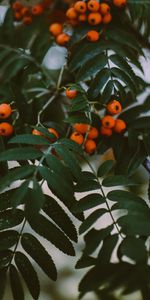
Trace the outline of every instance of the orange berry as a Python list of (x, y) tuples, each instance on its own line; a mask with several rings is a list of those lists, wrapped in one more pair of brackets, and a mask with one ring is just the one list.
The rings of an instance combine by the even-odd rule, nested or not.
[(67, 18), (72, 19), (76, 19), (78, 16), (76, 10), (72, 7), (68, 9), (66, 13)]
[(44, 136), (44, 134), (38, 130), (37, 129), (33, 129), (32, 132), (33, 136), (34, 135)]
[(111, 22), (112, 18), (112, 15), (109, 13), (108, 13), (104, 15), (102, 20), (103, 24), (107, 24)]
[(85, 143), (84, 148), (86, 153), (90, 154), (94, 153), (96, 149), (96, 145), (95, 141), (94, 141), (91, 139), (87, 139)]
[(32, 7), (32, 13), (34, 16), (38, 16), (42, 14), (44, 10), (42, 5), (40, 4), (38, 4)]
[(76, 90), (66, 89), (66, 96), (70, 99), (74, 99), (76, 97), (77, 93), (77, 91)]
[(116, 133), (122, 133), (126, 128), (126, 124), (123, 120), (119, 119), (118, 118), (115, 122), (115, 125), (113, 129)]
[(90, 13), (88, 16), (88, 21), (90, 25), (97, 25), (101, 23), (102, 21), (102, 17), (100, 13), (96, 12), (94, 13)]
[(97, 31), (93, 30), (92, 30), (88, 32), (87, 35), (87, 39), (92, 42), (95, 42), (99, 40), (99, 33)]
[(14, 130), (12, 125), (6, 122), (4, 122), (0, 124), (0, 136), (8, 136), (12, 135), (12, 134)]
[(86, 14), (82, 14), (80, 15), (79, 15), (78, 19), (80, 22), (84, 22), (88, 19), (87, 18)]
[(106, 128), (113, 128), (115, 125), (115, 121), (111, 116), (107, 115), (103, 118), (102, 118), (101, 122), (102, 120), (102, 126)]
[(100, 6), (100, 12), (103, 16), (104, 15), (110, 12), (110, 6), (108, 4), (104, 3), (103, 2)]
[(79, 13), (85, 13), (87, 8), (86, 3), (82, 1), (77, 1), (74, 6), (74, 9)]
[(97, 128), (93, 127), (91, 127), (88, 133), (87, 137), (90, 139), (96, 139), (98, 136), (98, 132)]
[(59, 135), (57, 131), (53, 128), (48, 128), (48, 132), (52, 134), (58, 139), (59, 137)]
[(87, 5), (87, 6), (89, 10), (89, 11), (96, 12), (98, 11), (100, 6), (98, 2), (95, 0), (90, 0)]
[(0, 119), (4, 119), (9, 117), (12, 113), (12, 110), (10, 105), (6, 103), (2, 103), (1, 105), (0, 103)]
[(12, 9), (16, 11), (20, 11), (21, 10), (23, 6), (19, 1), (15, 1), (12, 5)]
[(50, 25), (49, 28), (50, 33), (54, 36), (57, 36), (62, 33), (62, 24), (58, 23), (54, 23)]
[(125, 0), (113, 0), (113, 4), (118, 7), (121, 8), (125, 6), (127, 1)]
[(14, 17), (16, 21), (20, 21), (22, 19), (22, 15), (21, 12), (17, 11), (16, 11), (14, 15)]
[(80, 145), (82, 144), (84, 140), (83, 135), (78, 132), (73, 132), (70, 137), (70, 139)]
[(111, 136), (112, 134), (112, 129), (103, 127), (102, 126), (100, 131), (101, 135), (107, 136)]
[(69, 25), (70, 23), (73, 27), (74, 26), (78, 25), (79, 21), (78, 23), (78, 19), (69, 19)]
[(68, 34), (62, 33), (60, 34), (56, 37), (56, 43), (61, 46), (65, 46), (69, 41), (70, 40), (70, 36)]
[(30, 16), (24, 16), (23, 20), (23, 24), (26, 25), (30, 25), (32, 22), (32, 17)]
[(21, 10), (22, 17), (23, 16), (25, 16), (29, 14), (30, 12), (30, 11), (29, 7), (23, 7)]
[(90, 125), (88, 124), (77, 123), (73, 125), (74, 129), (79, 133), (84, 134), (88, 131)]
[(114, 115), (118, 114), (122, 111), (122, 107), (119, 101), (115, 100), (113, 100), (107, 104), (107, 110), (110, 114)]

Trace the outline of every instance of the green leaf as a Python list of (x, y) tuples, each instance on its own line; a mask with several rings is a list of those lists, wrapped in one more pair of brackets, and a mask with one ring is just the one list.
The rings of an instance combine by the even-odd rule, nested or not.
[(138, 263), (141, 262), (146, 262), (147, 260), (147, 253), (144, 240), (140, 239), (141, 238), (130, 237), (126, 237), (122, 242), (119, 247), (120, 249), (121, 254), (126, 256)]
[(60, 141), (60, 145), (64, 145), (65, 146), (70, 150), (72, 150), (77, 153), (81, 155), (83, 154), (83, 150), (82, 147), (75, 142), (71, 140), (67, 139), (61, 139)]
[(22, 253), (20, 252), (16, 252), (15, 257), (15, 262), (19, 271), (21, 274), (27, 286), (29, 291), (33, 298), (33, 299), (37, 300), (39, 296), (40, 290), (39, 281), (36, 273), (31, 263), (27, 257)]
[(24, 181), (14, 192), (11, 198), (11, 207), (15, 208), (19, 205), (22, 204), (25, 197), (27, 193), (28, 189), (29, 181), (27, 180), (28, 181)]
[[(50, 171), (51, 170), (47, 168), (43, 166), (44, 167), (39, 167), (39, 172), (43, 179), (44, 178), (46, 180), (49, 187), (54, 194), (69, 208), (75, 203), (74, 193), (73, 188), (63, 177), (64, 176), (59, 176), (59, 175), (55, 173)], [(60, 184), (61, 182), (61, 186)]]
[(81, 234), (88, 230), (98, 219), (106, 213), (107, 213), (107, 210), (103, 208), (101, 208), (96, 210), (84, 220), (79, 229), (79, 233)]
[(11, 230), (6, 230), (8, 231), (0, 232), (0, 242), (1, 240), (0, 247), (0, 251), (3, 250), (10, 248), (16, 244), (19, 238), (19, 233), (17, 231)]
[(105, 68), (99, 72), (96, 76), (94, 80), (92, 82), (88, 91), (89, 97), (93, 98), (91, 99), (98, 97), (98, 94), (99, 96), (101, 90), (107, 82), (110, 76), (110, 70), (107, 68)]
[(133, 193), (127, 191), (119, 190), (114, 190), (116, 191), (112, 191), (107, 194), (108, 199), (115, 202), (122, 202), (120, 203), (129, 201), (131, 202), (138, 203), (136, 204), (140, 203), (140, 204), (145, 206), (145, 201), (140, 197)]
[(21, 241), (22, 246), (25, 251), (31, 256), (42, 269), (47, 275), (49, 277), (53, 280), (56, 280), (57, 278), (57, 271), (54, 263), (51, 257), (39, 241), (32, 235), (28, 233), (24, 233), (22, 236)]
[(98, 263), (104, 263), (102, 264), (110, 262), (111, 257), (114, 250), (118, 241), (118, 234), (113, 234), (115, 235), (110, 235), (106, 237), (103, 243), (102, 247), (99, 252), (98, 257)]
[(82, 198), (78, 201), (76, 205), (75, 204), (71, 210), (72, 210), (72, 211), (77, 213), (85, 211), (94, 207), (98, 205), (100, 205), (106, 202), (105, 201), (105, 200), (103, 196), (99, 194), (95, 193), (96, 194), (90, 194)]
[(99, 54), (108, 47), (106, 41), (102, 41), (95, 43), (92, 44), (92, 43), (86, 41), (82, 48), (80, 44), (79, 43), (79, 48), (77, 52), (77, 48), (69, 64), (69, 69), (72, 71), (74, 71), (80, 67), (84, 64), (89, 61), (95, 56)]
[(64, 161), (65, 163), (69, 168), (72, 174), (76, 179), (80, 177), (81, 175), (81, 168), (73, 152), (67, 149), (67, 147), (59, 145), (56, 145), (55, 147), (56, 151)]
[(75, 268), (78, 269), (86, 268), (96, 264), (96, 258), (88, 256), (82, 256), (78, 261)]
[(13, 252), (10, 250), (2, 250), (4, 251), (0, 251), (0, 269), (2, 269), (7, 266), (8, 266), (13, 256)]
[(69, 238), (74, 241), (77, 242), (77, 234), (76, 229), (72, 221), (67, 214), (61, 207), (57, 202), (56, 200), (51, 197), (47, 195), (44, 195), (46, 200), (43, 207), (43, 211), (52, 219)]
[(137, 151), (135, 153), (131, 159), (128, 166), (128, 170), (127, 171), (129, 176), (132, 176), (136, 171), (139, 166), (143, 163), (145, 158), (146, 158), (147, 154), (144, 148), (142, 147), (138, 147)]
[(33, 189), (30, 189), (29, 193), (29, 197), (30, 201), (28, 202), (30, 210), (30, 215), (34, 216), (35, 217), (42, 208), (45, 201), (45, 198), (41, 187), (37, 181), (35, 179), (33, 182)]
[(24, 179), (28, 176), (32, 174), (35, 170), (36, 167), (31, 165), (27, 165), (29, 166), (17, 167), (9, 170), (9, 173), (4, 176), (0, 181), (0, 189), (2, 190), (6, 188), (8, 186), (13, 182), (17, 181), (18, 180)]
[(24, 293), (21, 281), (17, 270), (15, 266), (11, 264), (10, 267), (9, 271), (11, 288), (12, 289), (13, 299), (16, 300), (24, 300)]
[(137, 89), (136, 83), (132, 80), (131, 79), (127, 74), (120, 69), (118, 68), (113, 67), (111, 70), (111, 71), (114, 75), (117, 79), (118, 78), (126, 84), (129, 88), (133, 95), (133, 97), (136, 93), (136, 87)]
[(135, 80), (135, 74), (131, 67), (125, 59), (126, 58), (122, 58), (121, 56), (115, 54), (113, 55), (112, 55), (109, 57), (112, 62), (116, 65), (123, 71), (128, 74), (130, 78), (134, 80)]
[(23, 211), (19, 209), (13, 210), (10, 209), (2, 212), (0, 212), (0, 230), (1, 230), (14, 227), (18, 225), (23, 222), (24, 215)]
[(150, 128), (150, 117), (148, 116), (144, 117), (141, 117), (133, 121), (130, 125), (132, 128), (138, 129), (142, 130), (140, 129), (146, 129)]
[(29, 214), (30, 206), (29, 208), (27, 204), (26, 206), (26, 213), (28, 221), (32, 229), (37, 233), (45, 238), (53, 244), (59, 249), (65, 253), (69, 255), (74, 256), (75, 254), (73, 246), (69, 239), (65, 236), (63, 232), (59, 229), (49, 220), (43, 216), (39, 214), (36, 218), (32, 218), (32, 214), (29, 218)]
[(150, 135), (143, 135), (143, 140), (146, 150), (147, 154), (150, 155)]
[(34, 159), (38, 158), (42, 156), (42, 152), (32, 147), (24, 147), (20, 148), (15, 148), (7, 150), (1, 153), (0, 160), (1, 161), (10, 161), (23, 160), (27, 160)]
[(115, 161), (113, 160), (106, 160), (106, 161), (102, 163), (98, 169), (98, 173), (97, 171), (98, 177), (103, 177), (107, 175), (112, 169), (115, 165)]
[(84, 251), (85, 254), (88, 255), (95, 251), (95, 250), (106, 237), (110, 234), (113, 229), (113, 225), (111, 225), (107, 227), (99, 230), (97, 230), (93, 228), (84, 236), (84, 238), (86, 245)]
[(103, 53), (101, 54), (97, 54), (99, 55), (95, 56), (92, 58), (87, 62), (83, 65), (82, 66), (79, 70), (79, 71), (76, 76), (76, 80), (79, 81), (85, 80), (92, 76), (95, 76), (95, 74), (104, 68), (107, 63), (107, 58), (105, 54)]
[(7, 269), (6, 270), (5, 268), (1, 270), (0, 268), (0, 299), (3, 299), (5, 291), (7, 278), (6, 273)]
[(19, 135), (15, 136), (9, 140), (9, 143), (13, 144), (17, 143), (22, 144), (39, 145), (48, 145), (46, 146), (50, 145), (50, 141), (49, 143), (48, 139), (44, 138), (45, 137), (38, 136), (31, 134), (21, 134), (23, 135)]
[(114, 86), (112, 80), (109, 80), (105, 86), (102, 93), (101, 100), (101, 101), (103, 104), (108, 103), (111, 97), (112, 91), (113, 93)]
[(100, 188), (100, 186), (98, 182), (94, 180), (90, 180), (82, 179), (84, 180), (79, 180), (79, 183), (78, 181), (75, 187), (75, 191), (80, 193), (81, 192), (85, 192), (95, 190), (99, 190)]
[(109, 176), (102, 181), (102, 185), (106, 187), (119, 186), (121, 185), (122, 187), (122, 185), (126, 186), (135, 185), (135, 181), (134, 183), (130, 178), (129, 180), (126, 176), (120, 175), (116, 175), (114, 176)]
[(138, 235), (149, 236), (150, 234), (150, 214), (149, 212), (149, 216), (144, 214), (143, 213), (139, 211), (140, 212), (133, 212), (132, 214), (125, 216), (122, 217), (118, 219), (118, 223), (120, 227), (121, 225), (122, 231), (122, 232), (126, 234), (127, 235), (133, 236)]

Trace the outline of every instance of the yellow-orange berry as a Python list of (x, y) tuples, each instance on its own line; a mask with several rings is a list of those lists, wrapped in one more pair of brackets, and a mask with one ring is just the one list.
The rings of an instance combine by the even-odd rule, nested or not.
[(68, 97), (70, 99), (74, 99), (76, 97), (77, 93), (77, 91), (72, 89), (67, 88), (69, 89), (66, 89), (66, 97)]
[(76, 19), (78, 16), (76, 10), (72, 7), (68, 9), (66, 13), (67, 18), (72, 19)]
[(50, 33), (54, 36), (57, 36), (62, 33), (62, 24), (58, 23), (54, 23), (50, 25), (49, 28)]
[(94, 153), (96, 149), (96, 145), (95, 141), (94, 141), (91, 139), (87, 139), (84, 146), (84, 149), (86, 153), (90, 154)]
[(19, 1), (15, 1), (12, 5), (12, 9), (16, 11), (20, 11), (21, 10), (23, 6)]
[(96, 12), (94, 13), (90, 13), (88, 16), (88, 23), (91, 25), (97, 25), (101, 23), (102, 21), (102, 17), (100, 13)]
[(104, 15), (102, 20), (103, 24), (109, 24), (112, 20), (112, 15), (109, 13), (108, 13)]
[(78, 21), (80, 22), (84, 22), (88, 19), (87, 18), (86, 14), (82, 14), (78, 16)]
[(101, 122), (102, 120), (102, 126), (106, 128), (113, 128), (115, 125), (115, 121), (111, 116), (107, 115), (103, 118), (102, 118)]
[(6, 103), (2, 103), (1, 105), (0, 103), (0, 119), (4, 119), (9, 117), (12, 113), (12, 110), (10, 105)]
[(58, 139), (59, 137), (59, 135), (57, 131), (53, 128), (48, 128), (48, 132), (52, 134)]
[(115, 100), (110, 101), (107, 105), (107, 110), (110, 114), (114, 115), (118, 114), (122, 111), (122, 107), (119, 101)]
[(103, 16), (104, 15), (110, 12), (110, 6), (108, 4), (104, 3), (103, 2), (100, 6), (100, 12)]
[(78, 133), (85, 134), (88, 130), (90, 126), (89, 124), (87, 124), (77, 123), (73, 125), (74, 128)]
[(87, 6), (89, 10), (89, 11), (96, 12), (98, 11), (100, 6), (99, 4), (100, 3), (95, 0), (90, 0), (87, 5)]
[(23, 16), (25, 16), (29, 14), (30, 12), (30, 11), (29, 7), (23, 7), (21, 10), (22, 17)]
[(126, 124), (123, 120), (119, 119), (118, 118), (115, 122), (115, 125), (113, 129), (116, 133), (120, 133), (124, 132), (124, 131), (126, 128)]
[(8, 136), (12, 135), (12, 134), (14, 130), (12, 125), (6, 122), (4, 122), (0, 124), (0, 136)]
[(113, 0), (113, 4), (118, 7), (121, 8), (125, 6), (127, 1), (125, 0)]
[(93, 127), (91, 127), (89, 131), (87, 136), (89, 140), (90, 139), (96, 139), (98, 136), (98, 132), (97, 128)]
[(14, 17), (16, 21), (18, 21), (22, 20), (22, 15), (20, 11), (16, 11), (14, 14)]
[(101, 135), (107, 136), (111, 136), (112, 134), (112, 129), (110, 128), (106, 128), (102, 126), (100, 131)]
[(86, 3), (82, 1), (77, 1), (74, 6), (74, 9), (79, 13), (85, 13), (87, 8)]
[(69, 41), (70, 40), (70, 36), (68, 34), (63, 33), (59, 34), (56, 38), (56, 43), (61, 46), (66, 46), (66, 45)]
[(84, 140), (83, 135), (78, 132), (73, 132), (70, 137), (70, 139), (80, 145), (82, 144)]
[(38, 4), (32, 7), (32, 13), (34, 16), (38, 16), (42, 14), (44, 10), (42, 5), (40, 4)]
[(93, 30), (92, 30), (88, 32), (87, 35), (86, 34), (88, 40), (92, 42), (95, 42), (99, 40), (99, 33), (97, 31)]
[(23, 20), (23, 24), (26, 25), (30, 25), (32, 22), (32, 17), (30, 16), (24, 16), (22, 22)]

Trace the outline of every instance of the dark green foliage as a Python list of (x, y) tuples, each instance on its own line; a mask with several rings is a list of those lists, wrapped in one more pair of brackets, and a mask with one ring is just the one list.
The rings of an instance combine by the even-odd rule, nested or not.
[[(149, 280), (150, 276), (150, 268), (148, 263), (149, 253), (150, 219), (149, 202), (138, 195), (139, 182), (136, 175), (143, 165), (150, 174), (150, 117), (148, 113), (150, 109), (150, 99), (149, 95), (139, 105), (138, 98), (150, 85), (143, 78), (143, 68), (140, 60), (148, 54), (143, 49), (149, 50), (150, 18), (150, 6), (147, 0), (140, 1), (127, 1), (127, 7), (119, 9), (111, 3), (112, 22), (106, 26), (102, 24), (92, 27), (100, 33), (100, 39), (95, 43), (88, 42), (85, 35), (92, 28), (87, 23), (74, 27), (71, 40), (67, 47), (67, 63), (59, 70), (47, 69), (42, 62), (49, 48), (54, 45), (54, 39), (48, 30), (56, 11), (65, 11), (67, 5), (62, 1), (53, 1), (53, 6), (40, 16), (34, 17), (30, 28), (21, 23), (14, 26), (14, 19), (11, 5), (3, 21), (0, 25), (0, 104), (4, 102), (10, 103), (13, 111), (11, 116), (4, 121), (14, 125), (13, 137), (0, 137), (0, 299), (3, 299), (8, 273), (14, 300), (25, 300), (21, 277), (23, 278), (33, 299), (39, 299), (40, 287), (38, 276), (32, 264), (32, 259), (52, 281), (57, 279), (57, 271), (49, 250), (45, 248), (40, 241), (40, 236), (67, 255), (74, 256), (75, 252), (73, 243), (78, 241), (77, 231), (73, 223), (72, 216), (80, 221), (79, 234), (84, 234), (85, 247), (82, 251), (82, 255), (76, 265), (77, 269), (90, 268), (81, 281), (79, 289), (81, 299), (88, 291), (93, 291), (99, 300), (115, 300), (114, 292), (120, 289), (122, 296), (140, 290), (143, 300), (148, 300), (150, 296)], [(124, 120), (127, 126), (125, 133), (119, 134), (115, 133), (110, 137), (105, 137), (100, 134), (95, 140), (97, 158), (96, 171), (92, 164), (92, 159), (84, 151), (84, 142), (81, 146), (69, 139), (70, 135), (74, 130), (72, 125), (76, 123), (85, 123), (96, 127), (100, 133), (101, 119), (107, 112), (106, 105), (113, 99), (120, 100), (123, 110), (117, 118)], [(64, 94), (65, 88), (75, 89), (78, 95), (72, 100), (66, 98)], [(99, 155), (105, 153), (108, 149), (112, 150), (113, 158), (100, 163)], [(95, 228), (96, 223), (102, 225), (101, 219), (109, 216), (104, 227)], [(49, 132), (47, 128), (53, 128), (58, 131), (59, 138)], [(41, 135), (32, 135), (32, 129), (40, 130)], [(84, 163), (88, 164), (89, 170), (85, 171), (83, 167)], [(32, 233), (27, 232), (26, 225), (31, 227)], [(148, 196), (150, 199), (150, 187), (148, 187)], [(87, 193), (83, 195), (78, 199), (79, 193)], [(85, 143), (87, 136), (86, 132), (83, 139)], [(47, 195), (44, 189), (47, 184)], [(21, 244), (21, 252), (17, 251)]]

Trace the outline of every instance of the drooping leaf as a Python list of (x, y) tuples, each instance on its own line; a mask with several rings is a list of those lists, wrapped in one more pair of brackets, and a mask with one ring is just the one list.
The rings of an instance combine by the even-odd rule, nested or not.
[(20, 277), (19, 276), (18, 272), (15, 266), (11, 264), (10, 267), (9, 271), (11, 288), (12, 289), (13, 299), (16, 300), (24, 300), (24, 293)]

